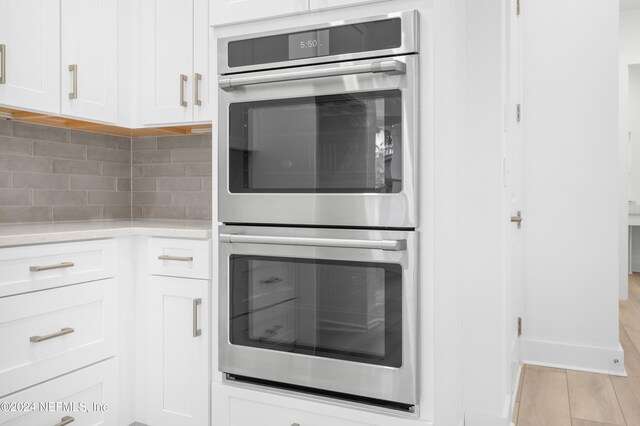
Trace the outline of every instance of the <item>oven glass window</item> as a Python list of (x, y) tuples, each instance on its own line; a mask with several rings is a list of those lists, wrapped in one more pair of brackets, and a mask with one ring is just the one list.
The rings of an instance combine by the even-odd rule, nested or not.
[(229, 112), (229, 192), (234, 193), (399, 193), (402, 189), (402, 103), (400, 90), (389, 90), (278, 100), (271, 100), (230, 104)]
[(232, 255), (229, 261), (231, 282), (230, 315), (230, 340), (231, 344), (393, 367), (402, 366), (402, 267), (396, 264), (254, 256)]

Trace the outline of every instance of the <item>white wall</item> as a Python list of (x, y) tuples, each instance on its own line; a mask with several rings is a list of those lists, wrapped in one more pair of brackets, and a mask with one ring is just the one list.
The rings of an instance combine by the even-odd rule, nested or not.
[[(620, 299), (627, 299), (628, 295), (627, 272), (629, 268), (628, 238), (627, 225), (628, 212), (627, 199), (633, 199), (640, 205), (640, 185), (633, 185), (630, 191), (629, 184), (629, 160), (628, 133), (631, 129), (631, 124), (629, 118), (629, 64), (640, 64), (640, 9), (622, 11), (620, 15), (620, 103), (620, 160), (621, 190), (620, 215), (621, 219), (620, 234), (620, 272), (619, 277)], [(640, 267), (640, 254), (631, 253), (631, 269), (637, 271)], [(637, 241), (640, 241), (640, 228), (634, 227), (635, 243), (634, 252), (638, 247)], [(637, 175), (640, 170), (640, 161), (631, 159), (631, 163), (635, 169)], [(640, 153), (640, 143), (637, 149), (632, 150), (634, 154)], [(635, 182), (635, 176), (631, 177)]]
[[(628, 132), (631, 132), (631, 147), (630, 151), (631, 155), (631, 169), (629, 199), (640, 205), (640, 64), (628, 67), (628, 125), (625, 134), (623, 134), (623, 138), (628, 140)], [(636, 242), (640, 242), (640, 240), (635, 240)]]
[(618, 108), (618, 3), (607, 0), (538, 0), (526, 3), (524, 11), (524, 150), (525, 176), (524, 201), (525, 273), (523, 357), (525, 362), (604, 372), (623, 372), (622, 353), (618, 340), (619, 225)]

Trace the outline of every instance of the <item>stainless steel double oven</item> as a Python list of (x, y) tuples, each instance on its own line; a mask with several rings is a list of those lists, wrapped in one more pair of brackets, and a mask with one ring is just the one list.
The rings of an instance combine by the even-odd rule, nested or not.
[(413, 411), (417, 399), (417, 316), (416, 295), (418, 290), (417, 185), (418, 115), (418, 16), (416, 10), (368, 18), (219, 40), (219, 220), (224, 223), (219, 234), (220, 355), (219, 368), (229, 378)]

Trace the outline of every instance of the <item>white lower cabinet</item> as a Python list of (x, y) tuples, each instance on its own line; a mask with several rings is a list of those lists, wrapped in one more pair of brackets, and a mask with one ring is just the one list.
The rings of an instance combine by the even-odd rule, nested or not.
[(147, 382), (147, 401), (148, 423), (153, 426), (203, 426), (209, 424), (208, 408), (209, 404), (209, 370), (208, 366), (209, 322), (208, 280), (199, 280), (161, 276), (149, 276), (148, 281), (148, 319), (146, 328), (148, 337)]
[(229, 410), (230, 412), (230, 419), (229, 426), (287, 426), (291, 425), (308, 426), (373, 426), (369, 423), (356, 422), (339, 418), (291, 409), (238, 398), (231, 398)]
[(0, 350), (0, 395), (5, 395), (60, 375), (116, 355), (117, 337), (117, 291), (115, 279), (109, 279), (88, 283), (75, 285), (9, 297), (0, 298), (0, 340), (4, 347), (11, 350)]
[[(0, 399), (0, 404), (3, 408), (0, 412), (0, 426), (38, 426), (70, 424), (72, 426), (95, 426), (99, 425), (112, 426), (117, 425), (117, 364), (115, 359), (109, 359), (13, 394), (4, 398)], [(36, 404), (31, 407), (25, 404)]]

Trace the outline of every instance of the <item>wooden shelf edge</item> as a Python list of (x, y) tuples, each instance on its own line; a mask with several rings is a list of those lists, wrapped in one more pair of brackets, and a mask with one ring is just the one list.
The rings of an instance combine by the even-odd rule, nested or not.
[(213, 126), (204, 124), (178, 126), (143, 128), (130, 128), (108, 125), (41, 113), (20, 110), (4, 107), (0, 107), (0, 111), (7, 112), (12, 114), (12, 120), (30, 123), (71, 129), (109, 135), (129, 137), (143, 137), (185, 135), (193, 134), (196, 129), (200, 132), (210, 130)]

